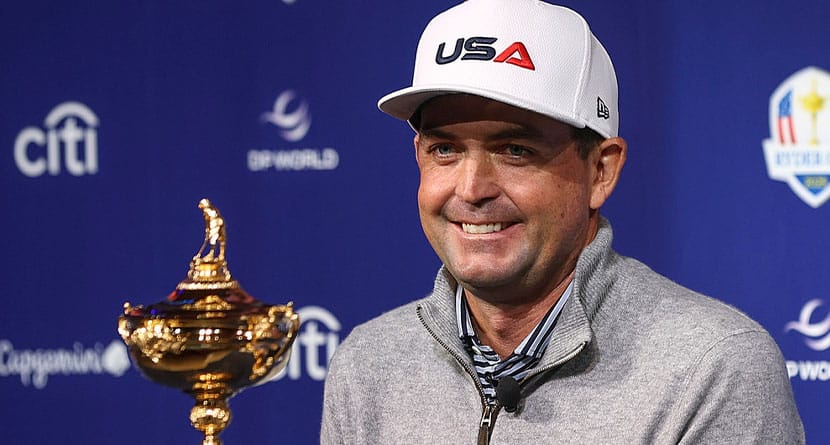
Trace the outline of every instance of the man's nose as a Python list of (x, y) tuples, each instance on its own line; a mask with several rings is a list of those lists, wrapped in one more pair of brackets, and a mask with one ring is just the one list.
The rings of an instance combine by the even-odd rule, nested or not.
[(456, 188), (456, 195), (464, 201), (473, 204), (496, 198), (500, 193), (500, 189), (497, 183), (497, 173), (493, 161), (490, 157), (489, 153), (468, 153), (459, 167)]

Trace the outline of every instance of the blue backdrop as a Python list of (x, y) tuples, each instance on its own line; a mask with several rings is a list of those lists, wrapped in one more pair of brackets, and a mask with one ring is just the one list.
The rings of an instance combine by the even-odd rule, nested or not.
[[(383, 1), (262, 0), (209, 2), (8, 2), (0, 8), (0, 267), (3, 293), (0, 314), (0, 439), (3, 443), (166, 444), (198, 443), (200, 436), (188, 423), (189, 397), (146, 381), (129, 364), (115, 327), (123, 302), (151, 304), (164, 298), (182, 278), (204, 235), (198, 199), (209, 196), (226, 217), (230, 269), (252, 295), (271, 304), (294, 300), (305, 320), (287, 373), (279, 380), (238, 395), (230, 403), (236, 418), (222, 436), (226, 443), (317, 443), (327, 358), (354, 325), (428, 292), (439, 263), (421, 232), (416, 207), (417, 173), (408, 126), (376, 111), (377, 98), (409, 83), (417, 38), (428, 19), (453, 3), (441, 0), (406, 3)], [(830, 137), (830, 75), (830, 38), (825, 30), (830, 4), (822, 1), (620, 1), (564, 2), (584, 14), (615, 61), (620, 85), (621, 131), (631, 149), (620, 185), (604, 211), (614, 226), (618, 251), (639, 258), (676, 281), (737, 306), (764, 325), (783, 349), (809, 443), (830, 442), (823, 402), (830, 394), (830, 364), (827, 360), (830, 290), (824, 258), (830, 248), (826, 199)], [(771, 165), (765, 161), (763, 140), (772, 140)]]

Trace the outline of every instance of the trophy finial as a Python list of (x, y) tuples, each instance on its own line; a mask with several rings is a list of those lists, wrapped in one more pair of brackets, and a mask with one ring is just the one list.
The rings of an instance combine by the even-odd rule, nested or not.
[(232, 278), (225, 259), (226, 237), (226, 226), (219, 210), (206, 197), (198, 202), (198, 207), (202, 210), (205, 227), (204, 240), (199, 250), (191, 260), (187, 278), (179, 284), (178, 288), (183, 289), (211, 288), (220, 287), (232, 287), (237, 285)]
[(225, 257), (226, 233), (224, 221), (218, 209), (212, 205), (209, 199), (204, 198), (199, 201), (198, 207), (202, 210), (205, 223), (205, 239), (200, 249), (194, 257), (194, 259), (200, 258), (202, 262), (223, 261)]

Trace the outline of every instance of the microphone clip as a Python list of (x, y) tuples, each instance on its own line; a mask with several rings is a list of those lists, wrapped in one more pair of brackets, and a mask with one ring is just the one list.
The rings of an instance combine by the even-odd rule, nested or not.
[(516, 411), (522, 398), (521, 388), (518, 382), (511, 376), (506, 376), (499, 379), (495, 388), (496, 392), (496, 399), (507, 412), (512, 413)]

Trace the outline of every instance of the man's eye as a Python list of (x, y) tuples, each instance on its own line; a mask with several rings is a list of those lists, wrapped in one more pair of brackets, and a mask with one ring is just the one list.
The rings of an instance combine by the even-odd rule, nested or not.
[(519, 157), (527, 155), (529, 152), (526, 148), (521, 146), (515, 145), (509, 145), (507, 148), (506, 152), (511, 156)]
[(434, 146), (432, 149), (433, 153), (444, 156), (449, 155), (453, 153), (453, 149), (450, 145), (442, 144), (440, 145)]

